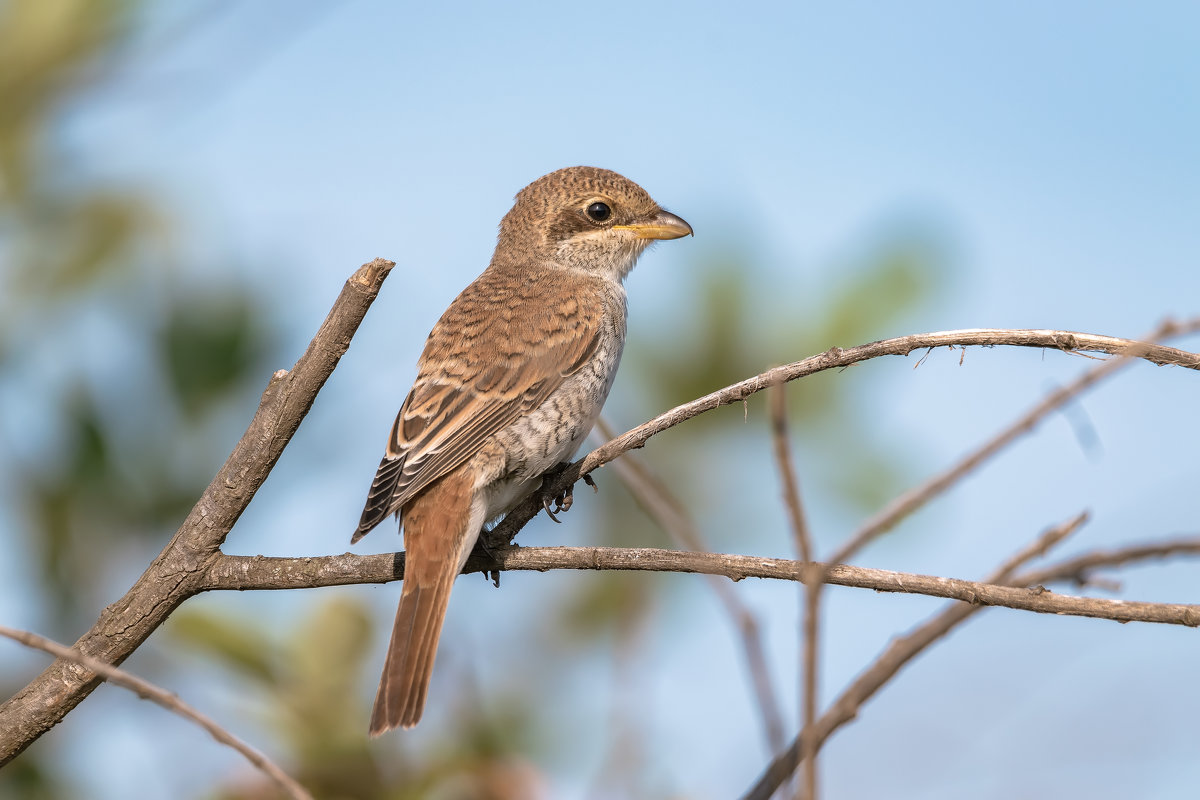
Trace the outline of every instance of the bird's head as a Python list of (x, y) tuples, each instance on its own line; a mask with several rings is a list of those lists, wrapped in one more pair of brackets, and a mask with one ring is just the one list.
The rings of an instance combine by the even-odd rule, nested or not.
[(518, 193), (513, 207), (503, 219), (494, 261), (519, 265), (534, 259), (540, 264), (580, 270), (617, 280), (623, 279), (643, 251), (654, 241), (679, 238), (693, 233), (692, 228), (683, 219), (662, 209), (641, 186), (614, 172), (599, 168), (579, 166), (562, 169), (541, 177)]

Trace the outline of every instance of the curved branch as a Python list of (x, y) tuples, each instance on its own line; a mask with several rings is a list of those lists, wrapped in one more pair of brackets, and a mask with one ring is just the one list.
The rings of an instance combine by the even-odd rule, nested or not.
[[(547, 488), (551, 496), (560, 494), (581, 478), (630, 450), (641, 448), (653, 436), (706, 412), (741, 401), (771, 386), (831, 369), (845, 368), (859, 362), (890, 355), (907, 356), (915, 350), (959, 346), (1012, 346), (1062, 350), (1071, 353), (1095, 352), (1141, 359), (1160, 365), (1172, 365), (1200, 371), (1200, 354), (1142, 341), (1069, 331), (1049, 330), (967, 329), (913, 335), (883, 340), (846, 349), (835, 347), (819, 355), (774, 368), (674, 408), (608, 442), (563, 470)], [(489, 542), (500, 544), (509, 542), (541, 509), (541, 502), (532, 497), (515, 507), (489, 535)], [(1163, 336), (1169, 336), (1185, 330), (1185, 326), (1164, 324)]]
[[(853, 558), (861, 549), (950, 487), (1023, 435), (1032, 432), (1041, 420), (1082, 392), (1132, 362), (1128, 352), (1125, 357), (1107, 361), (1083, 373), (1069, 383), (1049, 393), (1022, 415), (979, 446), (968, 452), (954, 464), (898, 496), (864, 522), (828, 559), (834, 563), (843, 563)], [(1183, 323), (1165, 321), (1147, 335), (1146, 340), (1153, 341), (1196, 331), (1200, 326), (1200, 319), (1191, 319)]]
[(200, 726), (218, 742), (234, 749), (268, 777), (289, 797), (295, 800), (312, 800), (312, 796), (298, 783), (265, 755), (221, 726), (214, 720), (186, 703), (176, 695), (132, 674), (85, 655), (74, 649), (31, 632), (0, 626), (0, 635), (30, 647), (79, 664), (109, 682), (122, 687)]
[[(394, 263), (380, 258), (359, 268), (348, 281), (305, 353), (297, 361), (291, 371), (280, 370), (272, 376), (247, 430), (172, 539), (122, 599), (105, 609), (94, 626), (73, 645), (84, 656), (118, 666), (186, 599), (195, 594), (213, 560), (219, 558), (221, 544), (272, 469), (320, 390), (340, 359)], [(85, 698), (100, 681), (96, 674), (72, 660), (60, 658), (0, 707), (0, 767), (9, 762)]]

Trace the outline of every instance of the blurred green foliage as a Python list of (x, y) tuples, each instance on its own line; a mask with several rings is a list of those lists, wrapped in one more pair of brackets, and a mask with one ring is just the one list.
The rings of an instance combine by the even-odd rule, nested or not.
[[(107, 83), (139, 13), (137, 3), (99, 0), (16, 0), (0, 5), (0, 333), (0, 386), (22, 399), (37, 422), (21, 433), (21, 445), (0, 440), (9, 497), (19, 499), (18, 515), (38, 579), (35, 603), (49, 633), (67, 641), (93, 621), (112, 590), (108, 582), (132, 551), (147, 561), (194, 501), (221, 454), (189, 443), (210, 424), (215, 408), (263, 379), (269, 342), (260, 302), (236, 286), (209, 286), (200, 294), (176, 279), (163, 234), (167, 224), (144, 193), (89, 177), (58, 131), (76, 103)], [(0, 796), (28, 798), (80, 797), (55, 767), (64, 756), (41, 741), (0, 774)], [(96, 329), (112, 339), (113, 347), (93, 346)], [(7, 676), (1, 691), (16, 691), (18, 676)], [(88, 360), (99, 352), (107, 361)]]
[(198, 301), (193, 297), (172, 307), (157, 341), (173, 394), (189, 416), (197, 415), (229, 394), (237, 393), (249, 371), (259, 363), (264, 334), (256, 319), (256, 311), (248, 297), (227, 294)]
[[(238, 694), (254, 700), (246, 705), (262, 727), (277, 733), (277, 746), (286, 752), (288, 771), (317, 797), (350, 800), (419, 800), (423, 798), (521, 798), (535, 796), (538, 774), (518, 755), (528, 745), (528, 716), (503, 710), (490, 717), (470, 708), (454, 722), (453, 735), (431, 752), (411, 753), (401, 740), (384, 761), (376, 759), (382, 748), (369, 746), (364, 723), (371, 711), (362, 687), (371, 684), (377, 664), (366, 662), (381, 628), (359, 603), (343, 597), (317, 603), (285, 632), (237, 614), (185, 608), (171, 618), (165, 632), (185, 650), (198, 653), (221, 665), (238, 687)], [(260, 775), (252, 775), (219, 789), (214, 796), (225, 800), (276, 797), (275, 789)]]
[(153, 218), (139, 195), (94, 185), (82, 188), (73, 180), (71, 160), (55, 141), (54, 126), (75, 93), (102, 78), (107, 58), (118, 50), (130, 23), (136, 4), (114, 0), (14, 0), (0, 7), (0, 231), (5, 234), (6, 289), (2, 317), (11, 323), (21, 308), (68, 299), (73, 292), (84, 290), (107, 271), (123, 269), (132, 247), (153, 226)]
[[(27, 391), (44, 388), (36, 381), (46, 359), (66, 371), (40, 409), (52, 422), (44, 449), (4, 448), (28, 459), (11, 470), (35, 535), (31, 537), (46, 581), (51, 618), (57, 630), (73, 630), (95, 618), (94, 599), (87, 589), (100, 573), (114, 542), (135, 537), (158, 539), (192, 505), (214, 453), (181, 446), (190, 431), (202, 430), (216, 406), (262, 376), (269, 343), (258, 302), (238, 286), (209, 287), (201, 294), (176, 280), (163, 247), (165, 224), (144, 194), (88, 177), (56, 133), (73, 102), (104, 86), (136, 20), (137, 3), (82, 0), (19, 0), (0, 6), (0, 221), (3, 290), (0, 294), (0, 343), (20, 342), (21, 348), (0, 346), (0, 380)], [(103, 363), (84, 361), (95, 328), (108, 332), (114, 342)], [(153, 343), (150, 348), (119, 350), (126, 343)], [(160, 374), (166, 393), (154, 391)]]

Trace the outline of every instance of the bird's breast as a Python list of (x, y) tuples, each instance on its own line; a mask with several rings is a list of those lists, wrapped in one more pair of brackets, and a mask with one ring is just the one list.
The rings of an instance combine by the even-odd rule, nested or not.
[(574, 456), (596, 421), (614, 381), (624, 344), (624, 313), (609, 321), (591, 358), (569, 377), (542, 403), (496, 434), (494, 452), (504, 454), (496, 463), (497, 469), (489, 483), (489, 517), (494, 517), (507, 511), (534, 488), (540, 475), (561, 462), (568, 461)]

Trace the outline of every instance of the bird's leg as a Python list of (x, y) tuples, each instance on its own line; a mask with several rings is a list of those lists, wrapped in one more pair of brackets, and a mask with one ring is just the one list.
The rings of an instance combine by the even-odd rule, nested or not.
[[(482, 553), (491, 561), (496, 562), (498, 554), (493, 545), (491, 538), (491, 531), (486, 525), (476, 540), (473, 550)], [(483, 573), (485, 580), (492, 582), (495, 588), (499, 588), (500, 582), (500, 572), (497, 570), (491, 570)]]
[[(568, 462), (560, 462), (542, 474), (541, 503), (548, 516), (556, 523), (562, 522), (556, 517), (556, 512), (569, 510), (572, 502), (571, 497), (573, 486), (569, 484), (560, 494), (552, 494), (550, 488), (565, 469), (570, 466)], [(551, 501), (555, 506), (551, 509)]]

